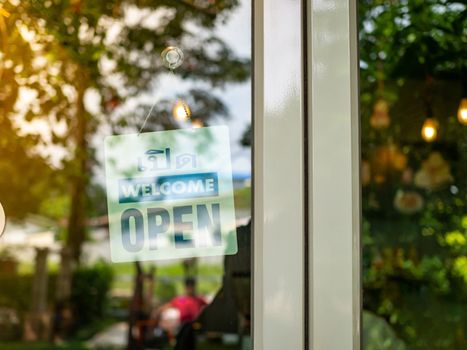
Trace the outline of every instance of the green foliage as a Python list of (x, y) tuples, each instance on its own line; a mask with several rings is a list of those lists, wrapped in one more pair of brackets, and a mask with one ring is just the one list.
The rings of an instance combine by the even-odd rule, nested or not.
[[(56, 2), (28, 0), (13, 8), (8, 2), (5, 8), (12, 13), (6, 21), (9, 34), (8, 40), (17, 50), (7, 50), (5, 58), (13, 61), (12, 67), (5, 70), (6, 83), (13, 83), (19, 74), (14, 72), (17, 65), (22, 67), (21, 76), (31, 77), (46, 73), (41, 84), (24, 82), (15, 86), (15, 93), (9, 97), (10, 105), (6, 110), (6, 116), (11, 113), (20, 85), (36, 90), (40, 99), (38, 108), (30, 115), (30, 119), (43, 118), (46, 113), (53, 113), (58, 121), (65, 120), (70, 126), (74, 126), (76, 115), (73, 106), (78, 102), (67, 96), (62, 87), (66, 84), (77, 91), (83, 83), (85, 89), (95, 88), (101, 96), (101, 106), (105, 114), (109, 114), (127, 98), (134, 96), (151, 87), (160, 76), (169, 72), (162, 64), (160, 54), (168, 45), (176, 43), (182, 48), (186, 62), (174, 72), (183, 79), (198, 80), (213, 86), (223, 86), (227, 83), (245, 81), (249, 75), (249, 60), (236, 57), (228, 45), (214, 34), (213, 30), (238, 4), (236, 0), (217, 2), (205, 8), (200, 8), (188, 1), (107, 1), (102, 3), (90, 0)], [(225, 114), (225, 108), (220, 100), (207, 89), (196, 89), (189, 92), (187, 96), (193, 104), (192, 109), (199, 109), (200, 118), (207, 118), (218, 113)], [(32, 60), (42, 55), (46, 58), (49, 69), (42, 67), (34, 70)], [(112, 41), (107, 36), (112, 25), (119, 25), (121, 29)], [(28, 41), (23, 38), (24, 27), (35, 34)], [(91, 122), (104, 122), (101, 115), (89, 115)], [(158, 13), (161, 19), (148, 25), (148, 18)], [(67, 137), (55, 136), (57, 142), (67, 144)], [(117, 87), (110, 80), (117, 77), (121, 80)], [(122, 117), (115, 125), (126, 122)], [(102, 68), (106, 63), (109, 68)], [(199, 32), (196, 27), (204, 29)]]
[[(378, 79), (392, 79), (401, 77), (409, 79), (423, 79), (428, 75), (453, 78), (459, 77), (459, 73), (467, 70), (467, 36), (465, 30), (467, 26), (467, 11), (465, 3), (455, 1), (435, 0), (399, 0), (395, 1), (379, 0), (365, 0), (359, 2), (360, 26), (360, 58), (369, 65), (363, 67), (365, 78), (374, 81)], [(379, 69), (377, 62), (381, 63), (383, 70)]]
[(163, 302), (167, 302), (177, 295), (177, 289), (174, 283), (166, 279), (161, 279), (160, 278), (156, 284), (155, 293), (155, 294), (159, 301)]
[[(21, 274), (21, 275), (14, 273), (6, 272), (0, 269), (0, 307), (12, 308), (18, 312), (20, 316), (29, 311), (31, 307), (32, 295), (33, 273)], [(54, 294), (56, 279), (56, 273), (49, 273), (48, 278), (48, 292), (47, 299), (49, 305), (52, 305), (54, 301)], [(0, 264), (2, 260), (0, 257)]]
[(50, 190), (49, 186), (53, 186), (54, 180), (51, 176), (52, 170), (45, 160), (30, 153), (31, 149), (37, 140), (37, 137), (23, 136), (17, 135), (17, 130), (5, 116), (3, 106), (0, 100), (0, 129), (2, 134), (0, 140), (0, 172), (2, 175), (0, 178), (0, 201), (5, 209), (6, 215), (10, 218), (21, 219), (29, 213), (36, 213), (40, 211), (40, 206), (43, 198), (50, 195)]
[(247, 187), (243, 188), (237, 189), (234, 192), (235, 207), (237, 210), (240, 209), (247, 209), (251, 208), (251, 188)]
[(98, 263), (90, 267), (80, 267), (74, 272), (72, 282), (72, 289), (71, 302), (74, 308), (75, 326), (78, 329), (91, 323), (103, 317), (108, 303), (109, 292), (112, 286), (113, 274), (111, 266), (103, 263)]
[(10, 275), (0, 274), (0, 285), (2, 286), (0, 292), (0, 307), (10, 307), (21, 313), (21, 312), (25, 312), (29, 309), (32, 296), (32, 275), (24, 276)]
[(75, 343), (66, 344), (58, 345), (53, 345), (49, 343), (36, 343), (26, 342), (22, 343), (16, 342), (15, 343), (11, 342), (0, 343), (0, 350), (88, 350), (88, 347), (83, 344)]
[(245, 147), (251, 147), (252, 145), (252, 128), (251, 123), (244, 131), (242, 135), (241, 141), (241, 145)]
[[(73, 273), (72, 282), (72, 293), (71, 300), (76, 318), (75, 319), (75, 330), (83, 332), (83, 328), (89, 329), (95, 327), (96, 321), (103, 319), (109, 300), (109, 294), (113, 279), (113, 272), (111, 266), (103, 263), (99, 263), (88, 267), (81, 267)], [(0, 307), (5, 307), (12, 308), (18, 312), (21, 317), (23, 315), (31, 309), (33, 275), (29, 274), (25, 275), (0, 274)], [(55, 290), (57, 275), (54, 273), (49, 273), (48, 280), (48, 304), (51, 311), (56, 301)]]
[(363, 349), (368, 350), (405, 350), (406, 347), (402, 341), (398, 339), (389, 325), (382, 318), (378, 317), (371, 313), (367, 312), (363, 312), (363, 332), (362, 341)]
[[(385, 318), (409, 349), (463, 349), (467, 347), (467, 260), (467, 230), (464, 224), (467, 210), (467, 130), (457, 122), (456, 115), (458, 106), (466, 85), (467, 51), (467, 7), (459, 2), (406, 0), (408, 1), (360, 1), (361, 88), (363, 183), (363, 259), (364, 307)], [(376, 128), (370, 124), (376, 101), (382, 98), (389, 104), (390, 125), (384, 128)], [(439, 136), (436, 142), (428, 144), (421, 139), (420, 132), (423, 120), (435, 116), (439, 123)]]

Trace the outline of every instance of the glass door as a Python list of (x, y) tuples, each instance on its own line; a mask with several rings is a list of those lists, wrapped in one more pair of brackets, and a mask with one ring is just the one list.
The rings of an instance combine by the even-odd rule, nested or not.
[(363, 252), (362, 264), (363, 308), (363, 344), (365, 349), (467, 349), (467, 181), (467, 60), (465, 40), (467, 23), (465, 2), (424, 1), (376, 2), (360, 1), (359, 6), (361, 109), (362, 224)]
[(306, 342), (307, 254), (305, 116), (304, 5), (300, 2), (232, 0), (122, 1), (7, 1), (0, 3), (0, 349), (220, 349), (303, 349)]
[[(0, 204), (0, 349), (252, 349), (253, 232), (252, 217), (253, 160), (252, 75), (252, 1), (179, 0), (175, 1), (9, 1), (0, 3)], [(264, 276), (260, 268), (255, 276)]]
[(309, 294), (309, 349), (466, 349), (466, 180), (466, 54), (465, 49), (466, 7), (464, 2), (410, 1), (308, 1), (307, 71), (308, 163), (308, 180)]

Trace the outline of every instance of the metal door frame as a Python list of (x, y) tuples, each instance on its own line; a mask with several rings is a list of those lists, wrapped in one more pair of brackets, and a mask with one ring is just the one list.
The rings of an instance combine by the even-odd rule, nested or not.
[(304, 111), (302, 41), (302, 5), (300, 1), (268, 0), (254, 1), (253, 21), (254, 35), (253, 57), (254, 61), (253, 89), (254, 161), (254, 217), (253, 328), (254, 350), (304, 349), (305, 290), (304, 285), (305, 268), (304, 199)]
[(360, 200), (360, 155), (359, 116), (357, 2), (352, 0), (309, 0), (307, 31), (309, 37), (307, 54), (309, 69), (307, 78), (309, 82), (308, 97), (309, 138), (308, 151), (310, 168), (309, 177), (310, 184), (308, 193), (310, 205), (308, 211), (310, 223), (310, 244), (309, 277), (311, 288), (309, 308), (310, 318), (309, 332), (311, 341), (309, 349), (318, 350), (360, 349), (361, 304), (360, 224), (361, 217)]
[(254, 2), (253, 21), (254, 41), (253, 52), (254, 66), (253, 82), (254, 128), (253, 149), (254, 198), (253, 325), (254, 350), (282, 350), (286, 349), (331, 350), (360, 349), (360, 317), (361, 312), (360, 281), (360, 220), (358, 78), (357, 27), (356, 0), (258, 0)]

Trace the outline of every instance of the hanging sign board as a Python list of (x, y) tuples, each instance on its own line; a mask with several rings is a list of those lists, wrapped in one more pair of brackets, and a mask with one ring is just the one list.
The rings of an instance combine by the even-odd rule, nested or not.
[(122, 262), (210, 256), (236, 254), (237, 246), (230, 151), (229, 130), (224, 126), (210, 127), (114, 136), (110, 136), (105, 139), (105, 156), (111, 256), (113, 262)]
[(4, 232), (4, 231), (6, 224), (6, 216), (3, 208), (0, 202), (0, 237)]

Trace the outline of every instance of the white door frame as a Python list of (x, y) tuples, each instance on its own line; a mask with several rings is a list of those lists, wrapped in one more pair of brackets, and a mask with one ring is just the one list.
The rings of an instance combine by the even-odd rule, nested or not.
[(308, 0), (308, 21), (307, 25), (308, 41), (308, 99), (309, 136), (308, 153), (310, 166), (309, 177), (309, 201), (310, 241), (309, 278), (311, 287), (309, 310), (311, 322), (309, 328), (310, 350), (329, 350), (360, 349), (361, 290), (360, 285), (360, 181), (359, 177), (360, 161), (358, 65), (357, 1), (351, 0)]
[(253, 116), (254, 134), (253, 141), (254, 213), (253, 217), (254, 237), (253, 303), (253, 337), (255, 350), (297, 350), (304, 349), (305, 290), (304, 285), (305, 274), (304, 193), (304, 107), (301, 23), (302, 12), (301, 1), (269, 0), (254, 0), (253, 20), (254, 28), (253, 57), (254, 61), (253, 90), (254, 112)]
[(254, 47), (253, 103), (254, 193), (253, 337), (255, 350), (333, 350), (360, 349), (360, 217), (358, 79), (356, 0), (255, 0), (253, 13)]

